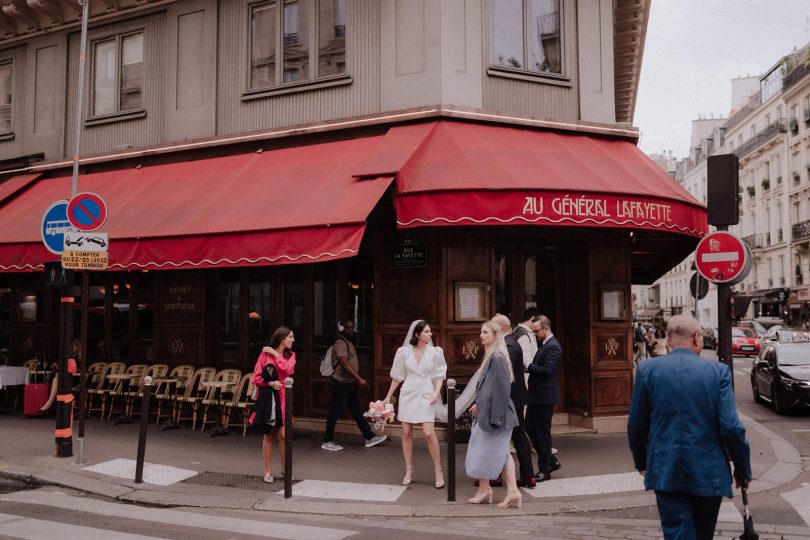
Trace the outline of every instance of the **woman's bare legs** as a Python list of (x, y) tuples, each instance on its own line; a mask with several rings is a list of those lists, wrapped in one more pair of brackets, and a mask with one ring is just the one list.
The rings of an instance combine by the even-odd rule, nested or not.
[(434, 423), (430, 422), (426, 422), (422, 424), (423, 432), (430, 455), (433, 461), (436, 482), (436, 486), (440, 487), (444, 485), (444, 481), (442, 471), (440, 450), (438, 440), (435, 433)]
[(411, 483), (413, 475), (413, 464), (412, 460), (413, 456), (413, 424), (405, 422), (401, 422), (402, 432), (402, 443), (403, 455), (405, 463), (406, 473), (403, 481), (403, 485), (408, 485)]
[(263, 455), (264, 473), (265, 475), (272, 474), (272, 460), (273, 438), (273, 434), (265, 434), (263, 437), (263, 441), (262, 445)]
[(280, 457), (281, 471), (282, 476), (284, 475), (286, 459), (285, 436), (285, 426), (281, 426), (276, 429), (278, 434), (279, 442), (279, 449)]

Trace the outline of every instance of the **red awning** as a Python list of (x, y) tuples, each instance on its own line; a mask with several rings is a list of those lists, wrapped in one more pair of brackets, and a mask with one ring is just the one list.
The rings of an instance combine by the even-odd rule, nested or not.
[[(359, 163), (364, 162), (382, 137), (366, 138), (232, 156), (81, 175), (79, 181), (80, 191), (99, 193), (107, 202), (109, 217), (100, 231), (110, 234), (110, 270), (201, 268), (317, 262), (357, 255), (368, 215), (389, 186), (391, 178), (359, 181), (352, 176)], [(41, 219), (46, 208), (57, 200), (69, 198), (71, 183), (70, 177), (37, 180), (4, 204), (0, 210), (0, 271), (29, 271), (43, 268), (43, 262), (59, 259), (44, 248), (40, 235)]]
[(397, 155), (392, 159), (381, 158), (377, 152), (360, 167), (358, 176), (397, 172), (396, 214), (399, 227), (458, 225), (535, 225), (601, 227), (619, 227), (673, 232), (698, 237), (707, 233), (706, 209), (672, 178), (667, 175), (630, 141), (579, 134), (568, 134), (524, 128), (446, 121), (392, 128), (379, 145), (384, 148), (388, 139), (406, 144), (414, 150), (407, 158)]

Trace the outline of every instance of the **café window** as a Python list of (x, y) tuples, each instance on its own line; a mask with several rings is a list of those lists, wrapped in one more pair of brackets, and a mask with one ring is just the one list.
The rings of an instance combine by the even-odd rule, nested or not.
[(143, 31), (134, 33), (122, 34), (96, 41), (92, 44), (93, 60), (92, 106), (91, 111), (92, 116), (103, 116), (143, 109), (143, 94), (144, 74), (143, 55), (144, 37)]
[(250, 8), (250, 75), (249, 86), (251, 90), (262, 89), (317, 80), (346, 74), (346, 0), (278, 0), (253, 4)]
[(238, 363), (240, 358), (240, 333), (241, 283), (239, 270), (228, 269), (221, 272), (219, 282), (217, 319), (218, 323), (218, 334), (220, 361), (224, 363)]
[(8, 133), (12, 133), (12, 96), (13, 92), (12, 88), (13, 80), (13, 66), (11, 62), (4, 62), (0, 61), (0, 134)]
[(111, 310), (108, 314), (111, 320), (111, 336), (112, 358), (117, 361), (131, 363), (132, 357), (130, 346), (130, 320), (132, 292), (132, 287), (128, 273), (114, 275), (111, 286), (112, 298)]
[(271, 319), (273, 315), (272, 308), (272, 287), (270, 281), (252, 279), (249, 284), (248, 313), (248, 359), (251, 363), (256, 360), (263, 347), (269, 345), (270, 339), (274, 330)]
[(556, 76), (563, 75), (562, 24), (563, 17), (559, 0), (499, 0), (492, 3), (492, 55), (491, 64), (493, 68)]

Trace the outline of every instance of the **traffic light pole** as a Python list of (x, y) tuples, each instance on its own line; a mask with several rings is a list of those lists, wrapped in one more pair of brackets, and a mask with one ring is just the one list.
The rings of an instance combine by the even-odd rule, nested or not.
[[(733, 359), (731, 341), (730, 284), (724, 283), (717, 283), (718, 311), (718, 353), (719, 361), (727, 365), (733, 372)], [(717, 231), (727, 231), (728, 227), (717, 226)], [(732, 376), (732, 389), (734, 380)]]

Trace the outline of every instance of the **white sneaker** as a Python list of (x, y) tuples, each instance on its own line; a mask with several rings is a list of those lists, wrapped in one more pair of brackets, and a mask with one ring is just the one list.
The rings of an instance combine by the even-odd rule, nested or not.
[(274, 482), (274, 478), (272, 474), (265, 474), (263, 478), (263, 481), (266, 483), (272, 483)]
[(387, 435), (379, 435), (381, 436), (376, 436), (371, 438), (371, 439), (366, 440), (365, 445), (366, 449), (377, 445), (387, 440)]
[(321, 445), (321, 449), (322, 449), (330, 451), (340, 451), (344, 448), (333, 441), (328, 441), (330, 442), (326, 442)]

